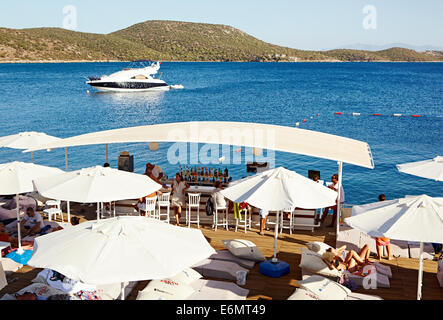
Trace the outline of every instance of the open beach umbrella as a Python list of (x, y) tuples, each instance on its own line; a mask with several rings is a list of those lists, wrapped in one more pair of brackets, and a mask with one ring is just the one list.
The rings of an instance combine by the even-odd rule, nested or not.
[(443, 156), (438, 156), (434, 158), (434, 159), (409, 163), (397, 165), (397, 169), (401, 172), (417, 176), (434, 180), (439, 181), (443, 181)]
[(352, 212), (352, 216), (344, 220), (351, 227), (359, 230), (367, 234), (372, 237), (384, 237), (392, 239), (408, 241), (420, 242), (419, 280), (418, 280), (417, 299), (421, 299), (422, 274), (423, 270), (423, 243), (433, 242), (436, 243), (443, 243), (443, 198), (433, 198), (426, 195), (419, 196), (408, 196), (404, 198), (388, 201), (377, 202), (359, 206), (354, 206)]
[[(143, 197), (161, 189), (162, 186), (147, 176), (115, 169), (108, 167), (95, 166), (70, 172), (65, 172), (48, 177), (43, 177), (34, 181), (35, 186), (39, 193), (46, 197), (59, 200), (72, 201), (83, 203), (95, 203), (132, 199)], [(100, 219), (99, 214), (99, 208), (97, 208), (97, 220)]]
[[(54, 143), (63, 139), (51, 136), (44, 133), (38, 132), (22, 132), (17, 134), (1, 137), (0, 138), (0, 147), (4, 147), (16, 149), (27, 149), (35, 147), (43, 144)], [(31, 161), (33, 161), (33, 152), (31, 152)]]
[(88, 221), (72, 227), (36, 238), (34, 245), (34, 253), (28, 264), (34, 267), (52, 269), (70, 278), (84, 283), (97, 285), (133, 281), (164, 279), (175, 275), (187, 268), (211, 256), (215, 251), (207, 241), (200, 230), (173, 226), (151, 218), (126, 216), (97, 221)]
[[(17, 220), (20, 221), (20, 213), (19, 194), (35, 191), (32, 181), (38, 178), (62, 173), (63, 171), (57, 168), (50, 167), (32, 164), (33, 163), (13, 162), (0, 164), (0, 195), (16, 195), (17, 216)], [(22, 254), (20, 227), (17, 228), (18, 236), (18, 241), (19, 247), (18, 252)]]
[(273, 211), (277, 211), (275, 230), (274, 256), (273, 261), (276, 262), (278, 227), (278, 219), (279, 211), (297, 207), (307, 209), (314, 209), (327, 207), (335, 205), (338, 193), (326, 187), (293, 171), (280, 167), (279, 168), (268, 170), (259, 174), (240, 180), (233, 185), (221, 191), (223, 196), (236, 203), (246, 202), (254, 207), (265, 210)]

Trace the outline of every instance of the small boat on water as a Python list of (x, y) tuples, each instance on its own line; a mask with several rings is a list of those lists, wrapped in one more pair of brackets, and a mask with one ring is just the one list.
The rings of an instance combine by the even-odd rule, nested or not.
[[(89, 81), (85, 82), (100, 91), (128, 92), (155, 91), (163, 91), (168, 90), (172, 87), (164, 81), (160, 79), (161, 73), (158, 78), (152, 77), (157, 73), (160, 68), (161, 62), (156, 62), (144, 60), (139, 60), (132, 63), (130, 67), (114, 73), (110, 75), (104, 75), (100, 77), (88, 77)], [(136, 62), (142, 66), (140, 67), (132, 67)]]

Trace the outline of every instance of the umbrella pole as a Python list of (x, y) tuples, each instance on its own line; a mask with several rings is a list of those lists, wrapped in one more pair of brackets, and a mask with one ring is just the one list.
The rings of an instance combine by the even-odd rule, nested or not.
[(276, 258), (277, 253), (277, 249), (278, 233), (278, 229), (279, 215), (279, 211), (277, 211), (276, 215), (275, 232), (274, 249), (274, 256), (272, 260), (272, 262), (277, 263), (278, 261), (277, 256)]
[(31, 152), (31, 163), (33, 163), (33, 152)]
[(68, 160), (67, 147), (65, 147), (65, 171), (68, 172)]
[(121, 300), (125, 300), (125, 285), (123, 281), (121, 284)]
[(420, 247), (419, 266), (418, 282), (417, 295), (417, 300), (421, 300), (422, 294), (422, 286), (423, 268), (423, 253), (424, 247), (423, 242), (420, 242)]
[(97, 220), (100, 220), (100, 213), (99, 202), (97, 202)]
[(68, 218), (68, 222), (69, 224), (71, 220), (70, 217), (70, 201), (67, 201), (67, 212)]
[(18, 254), (22, 254), (24, 251), (21, 246), (21, 234), (20, 215), (19, 198), (19, 194), (16, 194), (17, 219), (17, 223), (18, 241), (18, 248), (17, 252)]
[(339, 232), (341, 212), (341, 197), (342, 175), (343, 162), (338, 162), (339, 167), (338, 178), (338, 188), (337, 207), (336, 227), (336, 234), (338, 237)]

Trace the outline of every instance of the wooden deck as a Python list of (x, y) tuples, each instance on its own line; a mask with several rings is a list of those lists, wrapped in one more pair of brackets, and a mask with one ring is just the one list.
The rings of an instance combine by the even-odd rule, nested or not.
[[(297, 285), (297, 281), (302, 279), (301, 270), (298, 266), (301, 258), (301, 248), (311, 241), (323, 241), (333, 246), (335, 245), (335, 232), (333, 228), (322, 227), (313, 232), (307, 231), (297, 231), (290, 236), (287, 230), (279, 237), (278, 246), (278, 258), (290, 264), (291, 273), (280, 278), (271, 278), (260, 274), (258, 264), (252, 269), (248, 276), (246, 285), (243, 287), (251, 290), (247, 299), (267, 299), (280, 300), (287, 299), (294, 291)], [(418, 259), (395, 258), (390, 261), (384, 260), (380, 262), (391, 266), (393, 276), (390, 280), (391, 288), (387, 289), (368, 290), (360, 289), (356, 292), (377, 295), (388, 300), (412, 300), (416, 299), (418, 271)], [(201, 230), (211, 245), (217, 250), (224, 248), (221, 240), (232, 239), (246, 239), (255, 243), (267, 258), (272, 258), (274, 247), (274, 228), (265, 232), (265, 236), (259, 236), (257, 228), (247, 232), (219, 229), (215, 232), (207, 225), (202, 225)], [(437, 267), (437, 261), (424, 260), (423, 287), (423, 299), (443, 300), (443, 289), (439, 285), (436, 277)], [(0, 297), (5, 293), (13, 293), (27, 286), (40, 270), (35, 269), (25, 266), (9, 278), (18, 278), (0, 292)], [(148, 281), (141, 281), (129, 295), (128, 300), (134, 300), (138, 292), (145, 287)], [(96, 213), (91, 213), (92, 209), (75, 216), (85, 219), (92, 219)], [(325, 225), (330, 224), (327, 220)]]

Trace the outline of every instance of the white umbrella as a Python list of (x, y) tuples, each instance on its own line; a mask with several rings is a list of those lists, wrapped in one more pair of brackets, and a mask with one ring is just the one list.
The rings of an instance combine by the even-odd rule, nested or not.
[[(18, 194), (30, 192), (34, 191), (34, 187), (32, 181), (37, 178), (49, 176), (63, 172), (61, 169), (27, 163), (19, 162), (9, 162), (11, 163), (0, 164), (0, 195), (7, 195), (16, 194), (17, 220), (20, 221), (20, 207)], [(17, 226), (18, 234), (19, 253), (23, 252), (21, 246), (21, 235), (19, 226)]]
[(98, 285), (140, 280), (161, 279), (173, 276), (187, 268), (211, 256), (215, 251), (209, 244), (200, 230), (178, 227), (163, 223), (155, 219), (138, 217), (118, 217), (105, 220), (84, 222), (76, 226), (36, 238), (34, 245), (34, 253), (28, 264), (33, 267), (53, 269), (70, 278), (85, 283)]
[(414, 162), (402, 164), (397, 165), (398, 170), (401, 172), (417, 176), (434, 180), (439, 181), (443, 181), (443, 156), (438, 156), (433, 159), (429, 160)]
[(280, 211), (296, 207), (307, 209), (316, 209), (335, 205), (338, 193), (326, 187), (293, 171), (280, 167), (279, 168), (268, 170), (259, 174), (240, 180), (230, 187), (221, 191), (222, 195), (230, 200), (237, 203), (246, 202), (254, 207), (266, 210), (277, 211), (275, 230), (274, 261), (276, 261), (276, 257), (278, 229), (278, 215)]
[[(16, 149), (27, 149), (35, 147), (44, 144), (54, 143), (63, 139), (51, 136), (44, 133), (38, 132), (22, 132), (17, 134), (1, 137), (0, 138), (0, 147), (4, 147)], [(31, 162), (33, 159), (33, 154), (31, 151)]]
[[(133, 199), (143, 197), (161, 189), (161, 185), (156, 182), (147, 176), (106, 167), (97, 166), (70, 172), (64, 172), (60, 174), (35, 180), (34, 183), (36, 188), (41, 195), (54, 199), (86, 203), (101, 202), (108, 202), (120, 200)], [(99, 219), (99, 212), (97, 212), (97, 219)]]
[(335, 205), (338, 193), (330, 189), (293, 171), (280, 167), (279, 168), (268, 170), (262, 173), (240, 180), (227, 189), (220, 191), (225, 197), (237, 203), (246, 202), (255, 207), (266, 210), (279, 211), (285, 210), (292, 207), (297, 207), (307, 209), (313, 209), (322, 208)]
[(408, 241), (420, 242), (420, 248), (419, 277), (418, 284), (417, 299), (421, 299), (422, 272), (423, 256), (423, 243), (432, 242), (443, 243), (443, 198), (433, 198), (426, 195), (419, 196), (408, 196), (405, 198), (368, 204), (360, 206), (354, 206), (352, 217), (344, 219), (346, 223), (353, 228), (358, 229), (367, 234), (373, 237), (386, 237), (392, 239)]

